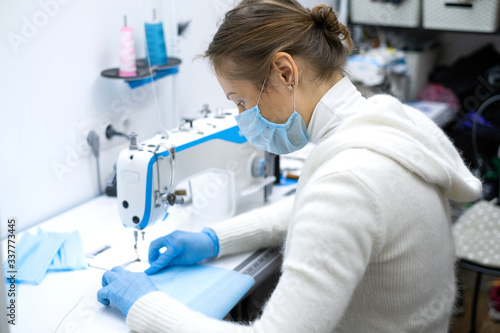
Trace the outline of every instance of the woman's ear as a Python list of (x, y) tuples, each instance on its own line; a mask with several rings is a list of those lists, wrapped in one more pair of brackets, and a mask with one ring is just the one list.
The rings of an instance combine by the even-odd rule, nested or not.
[(277, 77), (279, 84), (282, 84), (286, 86), (293, 85), (298, 79), (298, 70), (296, 64), (291, 55), (285, 52), (279, 52), (273, 57), (272, 66), (272, 72), (276, 73), (275, 77)]

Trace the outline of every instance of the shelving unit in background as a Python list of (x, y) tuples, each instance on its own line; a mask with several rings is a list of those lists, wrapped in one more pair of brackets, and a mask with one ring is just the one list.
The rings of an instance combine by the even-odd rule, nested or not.
[(136, 62), (137, 71), (137, 75), (132, 77), (123, 77), (119, 75), (119, 68), (113, 68), (104, 70), (100, 73), (104, 77), (114, 79), (122, 79), (133, 89), (164, 77), (178, 73), (181, 60), (177, 58), (169, 57), (169, 60), (167, 64), (160, 66), (148, 66), (146, 60), (147, 59), (138, 59)]
[(454, 31), (478, 33), (497, 33), (500, 26), (500, 2), (496, 1), (454, 0), (437, 1), (433, 0), (404, 0), (391, 2), (367, 0), (350, 0), (350, 23), (390, 27), (422, 29), (434, 31)]
[[(442, 47), (445, 40), (447, 44), (454, 44), (450, 37), (456, 34), (465, 38), (462, 51), (459, 44), (449, 48), (445, 45), (438, 50), (432, 50), (423, 46), (414, 45), (410, 46), (390, 45), (406, 53), (408, 71), (412, 78), (408, 95), (408, 101), (416, 98), (418, 91), (424, 87), (434, 65), (450, 63), (460, 56), (472, 51), (478, 47), (478, 40), (487, 40), (500, 35), (498, 28), (500, 24), (500, 1), (464, 1), (406, 0), (389, 2), (368, 0), (350, 1), (350, 10), (349, 25), (354, 34), (355, 43), (359, 47), (364, 45), (359, 43), (360, 35), (367, 36), (373, 36), (380, 33), (387, 36), (407, 36), (406, 41), (411, 38), (419, 40), (415, 37), (426, 36), (429, 40), (433, 38), (439, 41)], [(461, 54), (456, 53), (455, 50), (460, 50)], [(500, 45), (500, 40), (494, 44)], [(477, 40), (472, 40), (478, 35)], [(400, 38), (400, 42), (406, 38)]]

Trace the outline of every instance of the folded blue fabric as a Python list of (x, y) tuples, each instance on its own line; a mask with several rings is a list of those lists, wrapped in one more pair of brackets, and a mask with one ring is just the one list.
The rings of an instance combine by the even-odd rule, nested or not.
[(200, 312), (208, 316), (218, 319), (224, 318), (227, 314), (250, 289), (256, 281), (249, 275), (239, 273), (235, 271), (216, 267), (201, 265), (192, 265), (190, 266), (176, 266), (165, 269), (153, 275), (149, 276), (160, 290), (168, 294), (193, 310)]
[(25, 232), (17, 244), (16, 249), (16, 261), (15, 270), (8, 266), (6, 261), (3, 268), (7, 271), (17, 270), (16, 280), (19, 282), (40, 284), (48, 270), (71, 270), (87, 268), (81, 239), (78, 232), (68, 233), (60, 233), (48, 232), (38, 229), (36, 234)]
[(84, 269), (88, 267), (84, 253), (82, 241), (78, 231), (74, 231), (74, 232), (66, 234), (67, 235), (65, 240), (57, 253), (48, 269), (52, 271), (63, 271)]

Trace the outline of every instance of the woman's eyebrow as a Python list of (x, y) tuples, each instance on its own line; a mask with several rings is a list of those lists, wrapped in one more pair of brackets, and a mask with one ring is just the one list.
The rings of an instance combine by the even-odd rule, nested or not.
[(229, 92), (226, 97), (227, 97), (228, 100), (230, 100), (230, 96), (234, 94), (236, 94), (236, 92)]

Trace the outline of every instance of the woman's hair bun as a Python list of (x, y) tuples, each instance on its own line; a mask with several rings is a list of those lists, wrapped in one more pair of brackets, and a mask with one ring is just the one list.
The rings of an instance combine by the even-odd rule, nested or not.
[(341, 33), (342, 27), (343, 29), (343, 24), (339, 24), (339, 22), (336, 14), (333, 10), (331, 6), (328, 6), (324, 4), (319, 4), (311, 9), (311, 17), (318, 27), (321, 27), (331, 32), (337, 33)]
[(322, 4), (318, 4), (310, 10), (311, 16), (313, 21), (317, 28), (324, 29), (326, 35), (328, 39), (341, 42), (343, 41), (347, 42), (349, 53), (352, 52), (353, 46), (353, 42), (350, 36), (349, 31), (345, 25), (338, 20), (337, 14), (333, 11), (332, 7)]

